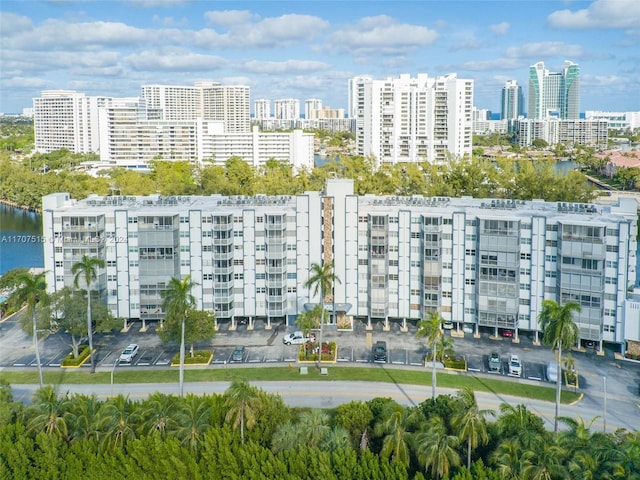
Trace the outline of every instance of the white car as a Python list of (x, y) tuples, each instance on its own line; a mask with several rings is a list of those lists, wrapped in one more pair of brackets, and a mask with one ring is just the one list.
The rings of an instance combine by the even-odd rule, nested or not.
[(120, 356), (119, 361), (121, 362), (125, 362), (130, 363), (138, 353), (139, 351), (139, 345), (137, 344), (129, 344), (123, 351)]
[(512, 376), (520, 377), (522, 373), (522, 366), (518, 356), (516, 355), (512, 355), (510, 356), (509, 365), (509, 375)]
[(444, 329), (447, 330), (452, 330), (454, 327), (454, 325), (452, 321), (444, 321), (443, 326)]
[(309, 341), (315, 341), (315, 335), (313, 334), (305, 337), (302, 331), (295, 331), (295, 332), (285, 335), (282, 342), (286, 345), (296, 345), (303, 344)]

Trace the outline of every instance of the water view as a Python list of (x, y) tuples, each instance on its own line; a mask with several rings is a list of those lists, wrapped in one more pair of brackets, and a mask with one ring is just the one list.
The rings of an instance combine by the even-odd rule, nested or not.
[(33, 268), (43, 268), (44, 264), (43, 255), (43, 246), (41, 242), (42, 234), (42, 220), (39, 214), (0, 204), (0, 275), (11, 269), (22, 267)]

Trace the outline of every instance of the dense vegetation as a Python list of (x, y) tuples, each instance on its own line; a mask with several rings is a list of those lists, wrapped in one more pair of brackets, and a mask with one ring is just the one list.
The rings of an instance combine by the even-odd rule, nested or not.
[[(494, 162), (482, 159), (452, 159), (448, 164), (436, 165), (421, 163), (376, 166), (370, 157), (346, 156), (313, 169), (295, 172), (290, 165), (272, 159), (264, 167), (255, 168), (236, 156), (230, 159), (223, 166), (209, 165), (198, 167), (187, 162), (173, 162), (155, 161), (150, 174), (121, 169), (114, 169), (96, 178), (80, 171), (51, 169), (45, 173), (40, 170), (30, 168), (29, 163), (9, 159), (6, 153), (0, 160), (0, 198), (22, 205), (39, 208), (42, 196), (54, 192), (69, 192), (73, 198), (81, 199), (92, 193), (102, 194), (143, 195), (157, 192), (163, 195), (214, 194), (230, 195), (279, 194), (293, 195), (308, 191), (323, 190), (327, 178), (350, 178), (354, 180), (356, 194), (392, 195), (457, 196), (467, 195), (479, 198), (542, 199), (550, 201), (589, 202), (594, 195), (582, 173), (572, 171), (566, 176), (555, 173), (553, 160), (501, 160)], [(59, 163), (74, 160), (63, 156)]]
[(224, 395), (188, 395), (184, 398), (156, 393), (137, 403), (122, 395), (102, 401), (93, 396), (59, 394), (51, 385), (38, 390), (30, 406), (13, 401), (9, 385), (0, 386), (0, 478), (22, 479), (75, 478), (110, 479), (115, 478), (324, 479), (441, 479), (469, 480), (528, 479), (640, 478), (640, 433), (623, 431), (607, 434), (591, 431), (591, 422), (564, 420), (565, 428), (557, 436), (544, 430), (542, 420), (521, 405), (502, 405), (500, 417), (490, 422), (488, 412), (479, 409), (472, 392), (463, 389), (457, 396), (443, 395), (414, 407), (402, 407), (391, 399), (379, 398), (366, 402), (355, 401), (330, 410), (288, 408), (279, 397), (267, 394), (244, 382), (234, 382)]

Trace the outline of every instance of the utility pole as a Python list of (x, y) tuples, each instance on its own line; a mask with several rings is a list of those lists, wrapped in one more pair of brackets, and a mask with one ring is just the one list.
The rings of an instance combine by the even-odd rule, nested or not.
[(607, 395), (606, 380), (606, 376), (603, 376), (604, 397), (603, 408), (603, 430), (605, 434), (606, 432), (606, 423), (607, 403)]

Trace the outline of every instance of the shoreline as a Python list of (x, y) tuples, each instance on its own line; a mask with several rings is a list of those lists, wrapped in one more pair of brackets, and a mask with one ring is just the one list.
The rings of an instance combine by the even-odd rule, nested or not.
[(42, 210), (35, 207), (31, 207), (26, 205), (21, 205), (13, 201), (2, 198), (0, 198), (0, 204), (3, 205), (23, 210), (40, 214), (43, 213), (40, 211)]

